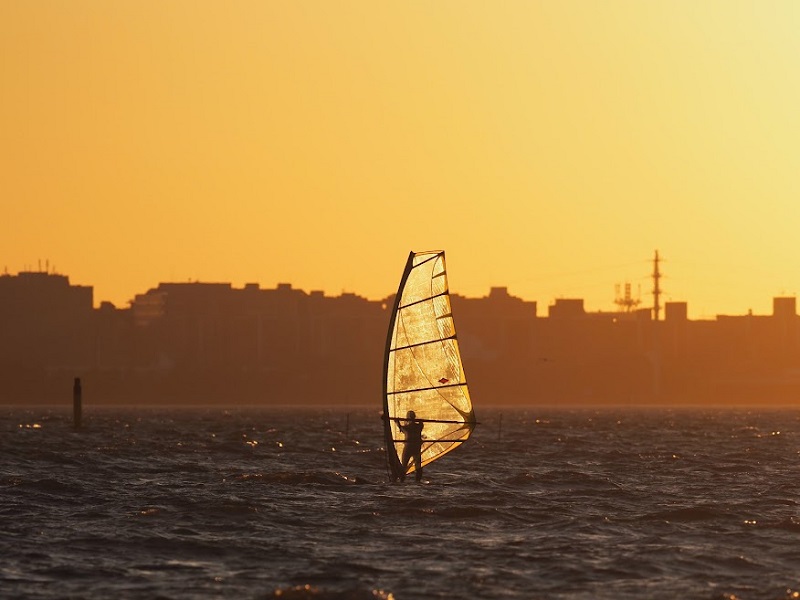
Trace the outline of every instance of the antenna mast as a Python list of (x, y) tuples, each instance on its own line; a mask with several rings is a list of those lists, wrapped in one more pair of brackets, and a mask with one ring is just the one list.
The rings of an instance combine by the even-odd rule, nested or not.
[(653, 281), (653, 297), (654, 301), (653, 308), (654, 320), (658, 322), (660, 314), (660, 296), (662, 291), (659, 284), (660, 279), (662, 275), (661, 274), (659, 268), (660, 259), (658, 251), (656, 249), (653, 262), (654, 266), (652, 275)]

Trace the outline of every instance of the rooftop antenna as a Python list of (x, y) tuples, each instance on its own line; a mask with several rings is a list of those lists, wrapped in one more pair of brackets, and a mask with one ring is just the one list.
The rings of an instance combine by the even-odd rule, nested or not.
[(631, 291), (631, 284), (627, 281), (624, 285), (624, 295), (620, 295), (620, 284), (615, 285), (616, 296), (614, 301), (622, 312), (630, 313), (635, 307), (639, 305), (641, 301), (640, 298), (633, 298)]

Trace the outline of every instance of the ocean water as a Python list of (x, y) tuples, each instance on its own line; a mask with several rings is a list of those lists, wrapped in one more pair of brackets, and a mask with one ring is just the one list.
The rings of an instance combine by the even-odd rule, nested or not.
[(68, 408), (0, 408), (0, 596), (7, 598), (193, 598), (474, 599), (783, 599), (800, 597), (800, 411), (690, 410), (478, 410), (479, 425), (469, 443), (425, 470), (426, 483), (387, 484), (378, 411), (362, 409), (85, 408), (83, 431), (73, 432)]

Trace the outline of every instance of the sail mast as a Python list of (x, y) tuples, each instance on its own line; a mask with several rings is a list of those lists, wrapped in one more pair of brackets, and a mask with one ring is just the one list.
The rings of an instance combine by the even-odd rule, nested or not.
[(391, 351), (398, 310), (402, 297), (402, 293), (409, 275), (413, 267), (415, 253), (410, 251), (394, 301), (390, 319), (385, 347), (383, 381), (383, 406), (384, 428), (385, 448), (388, 468), (390, 472), (390, 479), (395, 480), (399, 478), (402, 472), (402, 466), (396, 452), (394, 450), (394, 445), (391, 422), (389, 418), (388, 393), (388, 380), (389, 356)]

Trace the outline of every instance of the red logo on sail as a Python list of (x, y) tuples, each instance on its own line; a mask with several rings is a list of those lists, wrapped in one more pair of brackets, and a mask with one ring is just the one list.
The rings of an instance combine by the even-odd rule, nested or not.
[(444, 384), (449, 382), (449, 379), (442, 377), (444, 378), (438, 379), (439, 383)]

